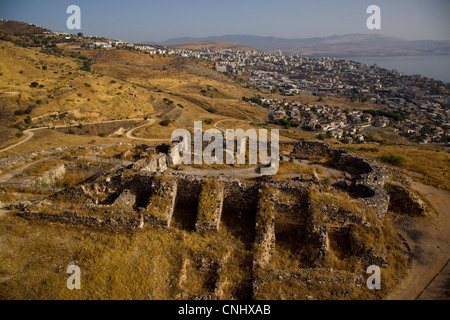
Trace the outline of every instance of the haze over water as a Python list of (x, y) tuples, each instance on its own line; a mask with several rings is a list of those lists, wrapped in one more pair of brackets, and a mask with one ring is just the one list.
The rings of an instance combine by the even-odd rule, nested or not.
[(419, 56), (402, 56), (370, 57), (352, 57), (338, 58), (340, 59), (351, 60), (371, 65), (376, 64), (380, 67), (391, 70), (395, 69), (408, 75), (419, 74), (437, 80), (445, 81), (450, 83), (450, 55), (423, 55)]

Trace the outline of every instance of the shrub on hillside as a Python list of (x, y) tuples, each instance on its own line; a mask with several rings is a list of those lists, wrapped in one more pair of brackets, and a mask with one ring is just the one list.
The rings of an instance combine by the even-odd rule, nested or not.
[(167, 120), (167, 119), (162, 121), (158, 124), (165, 127), (171, 124), (171, 120)]
[(396, 165), (400, 165), (404, 164), (405, 160), (406, 159), (400, 156), (389, 155), (387, 156), (383, 156), (377, 157), (377, 160), (381, 161), (385, 163)]

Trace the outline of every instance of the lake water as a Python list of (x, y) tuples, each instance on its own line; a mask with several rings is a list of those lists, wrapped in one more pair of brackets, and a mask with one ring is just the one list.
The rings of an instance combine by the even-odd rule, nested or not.
[(351, 60), (371, 65), (376, 64), (380, 67), (391, 70), (395, 69), (408, 75), (419, 74), (437, 80), (445, 81), (450, 83), (450, 55), (424, 55), (420, 56), (409, 56), (369, 57), (353, 57), (337, 58), (340, 59)]

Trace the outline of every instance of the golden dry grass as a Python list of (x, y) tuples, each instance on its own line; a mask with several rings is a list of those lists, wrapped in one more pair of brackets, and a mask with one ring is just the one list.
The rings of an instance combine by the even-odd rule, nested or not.
[(402, 157), (406, 160), (402, 165), (393, 167), (422, 182), (445, 190), (450, 190), (450, 186), (449, 182), (450, 176), (450, 154), (444, 151), (444, 147), (434, 146), (408, 145), (385, 145), (365, 144), (364, 148), (377, 148), (379, 151), (375, 153), (364, 150), (360, 150), (358, 145), (354, 146), (356, 152), (372, 158), (376, 158), (380, 156), (388, 156), (393, 155)]
[(28, 168), (24, 170), (25, 174), (33, 176), (37, 176), (42, 174), (50, 170), (55, 168), (57, 166), (62, 163), (62, 161), (58, 159), (48, 161), (40, 162), (36, 165)]
[(207, 179), (203, 182), (202, 191), (199, 197), (198, 212), (197, 220), (202, 221), (213, 221), (216, 217), (215, 213), (217, 206), (217, 201), (220, 200), (220, 196), (221, 182), (217, 180)]
[(0, 158), (14, 156), (29, 152), (51, 149), (59, 147), (72, 146), (81, 146), (79, 145), (93, 146), (103, 144), (115, 143), (120, 142), (139, 143), (138, 141), (134, 142), (124, 137), (105, 137), (83, 136), (61, 133), (54, 130), (46, 129), (35, 131), (33, 138), (13, 149), (0, 153)]
[[(177, 299), (179, 293), (180, 273), (182, 260), (187, 257), (193, 260), (194, 256), (204, 254), (220, 261), (228, 252), (233, 252), (229, 262), (233, 265), (227, 265), (221, 275), (226, 280), (232, 280), (233, 288), (225, 291), (226, 297), (235, 296), (236, 286), (241, 280), (250, 281), (249, 259), (250, 254), (239, 240), (235, 238), (225, 229), (218, 234), (207, 234), (203, 235), (177, 230), (163, 230), (147, 226), (143, 231), (135, 233), (119, 232), (56, 224), (22, 219), (9, 214), (0, 219), (1, 236), (0, 241), (0, 298), (7, 299)], [(68, 290), (65, 283), (69, 276), (66, 272), (68, 263), (75, 260), (81, 269), (81, 290)], [(194, 270), (186, 276), (193, 276)]]
[(276, 175), (272, 176), (276, 179), (284, 179), (288, 178), (292, 175), (304, 175), (313, 176), (314, 174), (321, 175), (325, 173), (325, 170), (321, 166), (317, 165), (308, 164), (304, 164), (293, 162), (289, 162), (281, 161), (279, 165), (279, 169)]
[[(18, 92), (15, 96), (9, 99), (9, 103), (12, 110), (25, 109), (30, 105), (36, 106), (31, 115), (35, 119), (33, 124), (47, 123), (51, 122), (55, 125), (66, 123), (71, 120), (77, 121), (86, 120), (96, 121), (112, 119), (142, 117), (146, 114), (154, 111), (149, 101), (150, 96), (145, 89), (136, 88), (129, 84), (116, 79), (114, 85), (111, 78), (97, 75), (79, 70), (79, 64), (73, 59), (66, 57), (57, 57), (44, 54), (34, 49), (18, 48), (14, 47), (9, 43), (1, 41), (2, 48), (0, 52), (0, 72), (4, 72), (0, 78), (0, 89), (7, 92)], [(68, 116), (61, 121), (42, 116), (51, 112), (69, 112)], [(30, 82), (37, 81), (43, 88), (30, 88)], [(47, 70), (41, 69), (42, 65), (48, 66)], [(20, 121), (23, 117), (15, 117)]]
[[(201, 252), (220, 258), (231, 252), (230, 262), (225, 265), (222, 277), (230, 283), (250, 283), (252, 250), (225, 227), (215, 235), (200, 235), (175, 229), (163, 230), (147, 227), (141, 232), (131, 233), (92, 229), (26, 220), (12, 216), (0, 217), (0, 299), (172, 299), (177, 297), (181, 265), (183, 260)], [(255, 96), (255, 91), (245, 88), (234, 81), (209, 69), (205, 65), (175, 57), (152, 56), (122, 50), (109, 52), (93, 66), (94, 73), (79, 71), (79, 65), (73, 59), (45, 55), (33, 49), (16, 48), (10, 43), (0, 42), (0, 90), (14, 93), (0, 96), (11, 111), (36, 105), (32, 112), (33, 124), (53, 125), (159, 115), (177, 121), (187, 117), (191, 120), (207, 120), (212, 123), (203, 129), (211, 129), (214, 123), (222, 119), (235, 118), (261, 123), (268, 110), (242, 102), (241, 96)], [(448, 188), (448, 153), (411, 147), (379, 146), (379, 155), (397, 154), (406, 158), (404, 169), (413, 172), (413, 176), (443, 188)], [(49, 129), (37, 131), (30, 141), (0, 156), (7, 157), (27, 152), (70, 145), (90, 145), (129, 141), (125, 138), (104, 138), (63, 134)], [(394, 229), (387, 223), (382, 230), (387, 244), (391, 248), (388, 253), (389, 266), (383, 273), (383, 292), (374, 293), (358, 289), (349, 297), (358, 298), (378, 298), (393, 286), (406, 269), (407, 264)], [(287, 289), (271, 278), (267, 292), (272, 299), (281, 297), (284, 290), (308, 294), (314, 293), (315, 298), (331, 298), (329, 288), (309, 288), (303, 283), (287, 283)], [(279, 129), (282, 139), (288, 140), (314, 137), (318, 134), (294, 129), (286, 130), (274, 125), (254, 126), (243, 122), (229, 121), (221, 123), (223, 128), (256, 128)], [(82, 291), (67, 290), (65, 267), (74, 259), (82, 269)], [(157, 124), (138, 131), (135, 135), (149, 138), (170, 137), (169, 132), (183, 125), (174, 124), (164, 129)], [(343, 261), (339, 255), (331, 251), (326, 263), (331, 266), (362, 272), (363, 267), (354, 261)], [(312, 199), (355, 210), (357, 205), (346, 198), (321, 194)], [(271, 267), (297, 268), (299, 264), (285, 251)], [(325, 104), (355, 109), (374, 108), (374, 106), (348, 103), (342, 100), (327, 98)], [(281, 174), (311, 172), (312, 168), (286, 163), (280, 168)], [(9, 145), (16, 130), (5, 126), (0, 144)], [(65, 184), (76, 184), (81, 176), (72, 172), (67, 175)], [(7, 125), (23, 121), (26, 116), (14, 116)], [(164, 98), (173, 101), (176, 112), (165, 106)], [(272, 212), (263, 206), (263, 218), (270, 219)], [(44, 88), (30, 88), (31, 81), (37, 81)], [(299, 97), (304, 102), (316, 103), (312, 97)], [(2, 193), (0, 199), (11, 200), (9, 193)], [(202, 93), (209, 85), (218, 90)], [(231, 288), (223, 297), (233, 298)], [(98, 51), (84, 53), (94, 58)], [(373, 243), (374, 237), (360, 240)], [(57, 112), (56, 118), (50, 117), (49, 112)], [(167, 205), (167, 200), (159, 199), (161, 204)], [(42, 65), (48, 66), (47, 70), (42, 70)], [(216, 113), (207, 112), (212, 107)], [(195, 284), (190, 287), (196, 292)]]
[[(204, 130), (212, 128), (214, 123), (227, 117), (261, 121), (267, 113), (266, 109), (253, 106), (241, 100), (242, 95), (252, 96), (253, 92), (235, 81), (210, 69), (210, 65), (172, 56), (165, 57), (158, 55), (152, 56), (124, 50), (111, 50), (94, 64), (92, 73), (79, 71), (80, 63), (71, 58), (50, 56), (39, 52), (35, 49), (17, 48), (7, 42), (1, 42), (3, 48), (0, 52), (0, 71), (5, 71), (0, 78), (0, 87), (3, 92), (11, 92), (0, 97), (8, 106), (10, 113), (19, 109), (24, 110), (31, 105), (35, 106), (30, 115), (33, 120), (32, 125), (44, 125), (50, 127), (69, 123), (73, 124), (140, 117), (154, 117), (159, 114), (162, 120), (166, 118), (177, 121), (181, 124), (175, 127), (192, 126), (194, 120), (207, 120), (210, 124), (204, 124)], [(2, 127), (5, 133), (0, 140), (0, 147), (5, 147), (19, 140), (14, 136), (19, 130)], [(166, 137), (166, 131), (154, 130), (150, 127), (135, 134), (148, 138)], [(5, 126), (23, 122), (27, 115), (19, 116), (13, 115)], [(92, 58), (99, 54), (99, 51), (82, 51), (84, 55)], [(81, 135), (66, 140), (79, 140), (80, 144), (87, 143)], [(27, 147), (15, 150), (8, 155), (29, 151)], [(29, 88), (32, 81), (38, 82), (43, 88)], [(211, 88), (206, 95), (200, 92), (206, 88)], [(167, 101), (172, 101), (172, 105), (167, 105)], [(47, 66), (47, 70), (42, 69), (43, 65)], [(213, 114), (207, 110), (215, 110)]]
[(94, 175), (90, 172), (85, 170), (71, 170), (66, 172), (63, 178), (56, 183), (57, 186), (62, 187), (68, 187), (77, 185), (85, 181)]
[[(393, 226), (392, 213), (388, 213), (383, 224), (382, 233), (386, 245), (389, 249), (387, 256), (388, 266), (381, 268), (381, 290), (370, 290), (366, 287), (365, 282), (369, 276), (366, 272), (367, 265), (361, 262), (357, 257), (350, 254), (342, 256), (329, 247), (323, 265), (328, 271), (317, 269), (306, 269), (307, 277), (311, 281), (303, 281), (296, 278), (290, 278), (280, 279), (269, 272), (272, 270), (281, 270), (285, 269), (295, 273), (300, 268), (304, 268), (298, 254), (289, 250), (277, 250), (269, 263), (259, 276), (264, 282), (256, 299), (305, 299), (309, 297), (315, 300), (334, 300), (338, 299), (355, 300), (375, 300), (382, 299), (390, 293), (406, 275), (410, 265), (406, 249)], [(331, 280), (350, 280), (359, 275), (363, 280), (362, 286), (358, 287), (347, 283), (335, 282)], [(333, 292), (346, 292), (346, 295), (334, 295)]]

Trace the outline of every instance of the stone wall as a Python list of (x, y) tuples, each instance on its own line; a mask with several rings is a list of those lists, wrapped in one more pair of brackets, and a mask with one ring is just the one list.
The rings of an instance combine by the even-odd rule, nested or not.
[(207, 181), (203, 186), (199, 201), (197, 217), (197, 221), (195, 227), (196, 231), (203, 232), (207, 232), (212, 231), (217, 232), (219, 229), (223, 206), (224, 192), (223, 184), (221, 182)]
[(274, 181), (267, 184), (279, 192), (274, 196), (273, 201), (275, 205), (276, 219), (276, 231), (281, 233), (304, 228), (309, 221), (309, 213), (308, 202), (310, 185), (295, 181), (286, 182), (280, 181)]
[[(255, 212), (258, 198), (258, 192), (259, 186), (254, 183), (245, 183), (238, 179), (225, 177), (220, 177), (219, 179), (223, 184), (223, 208), (242, 212), (244, 214)], [(179, 172), (174, 172), (173, 175), (178, 180), (178, 192), (177, 199), (184, 201), (189, 200), (187, 199), (198, 201), (198, 198), (201, 192), (203, 183), (206, 178), (207, 177), (190, 175)]]
[(171, 177), (161, 176), (154, 179), (152, 185), (153, 193), (150, 199), (150, 201), (146, 209), (142, 211), (145, 222), (149, 222), (156, 226), (169, 229), (175, 206), (175, 202), (177, 195), (177, 181)]
[(79, 215), (75, 212), (71, 211), (66, 211), (61, 214), (51, 214), (47, 213), (23, 210), (16, 215), (29, 219), (35, 219), (66, 224), (79, 225), (90, 227), (100, 227), (98, 228), (108, 227), (116, 229), (135, 230), (139, 228), (142, 224), (141, 219), (125, 218), (126, 217), (113, 218), (113, 217), (104, 220), (98, 217), (94, 216), (89, 216)]
[[(313, 140), (303, 140), (298, 142), (290, 143), (283, 143), (286, 144), (293, 144), (294, 146), (294, 150), (293, 148), (292, 154), (297, 155), (313, 155), (324, 156), (329, 154), (330, 152), (330, 147), (329, 143), (322, 142)], [(281, 142), (280, 145), (282, 144)]]
[(272, 188), (265, 186), (260, 191), (260, 197), (258, 203), (258, 209), (256, 214), (255, 233), (255, 250), (253, 264), (254, 273), (258, 268), (264, 268), (268, 262), (275, 249), (275, 204), (273, 201), (273, 197)]

